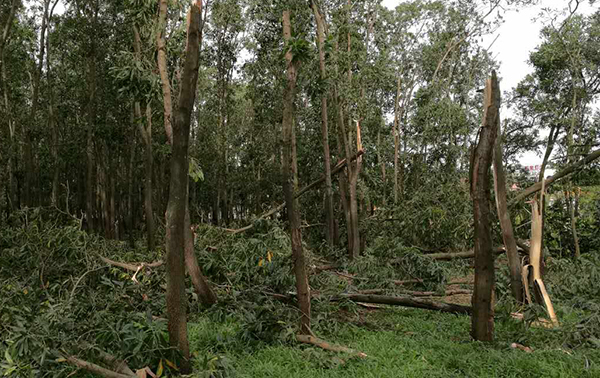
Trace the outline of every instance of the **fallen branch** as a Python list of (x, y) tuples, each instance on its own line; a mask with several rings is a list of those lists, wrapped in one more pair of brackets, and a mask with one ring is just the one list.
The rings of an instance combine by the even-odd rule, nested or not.
[[(294, 193), (294, 200), (302, 196), (302, 195), (325, 182), (325, 176), (323, 176), (315, 181), (298, 191)], [(286, 207), (286, 202), (283, 203), (269, 210), (258, 217), (257, 220), (264, 219), (282, 210)], [(331, 170), (331, 175), (339, 173), (347, 164), (347, 159), (344, 159), (339, 162)], [(235, 234), (246, 231), (253, 228), (254, 224), (249, 225), (239, 229), (226, 229), (224, 230)], [(364, 154), (364, 150), (360, 150), (351, 158), (351, 162), (355, 160), (359, 157)]]
[[(448, 260), (462, 258), (472, 258), (475, 256), (475, 252), (471, 250), (471, 251), (460, 252), (454, 253), (445, 253), (429, 254), (424, 256), (430, 257), (435, 260)], [(505, 252), (505, 248), (502, 246), (493, 249), (493, 254), (501, 254)]]
[(574, 172), (598, 158), (600, 157), (600, 150), (597, 150), (587, 155), (584, 159), (577, 162), (566, 167), (562, 170), (554, 175), (527, 188), (523, 190), (509, 202), (509, 206), (512, 206), (518, 203), (526, 197), (539, 191), (542, 189), (542, 182), (545, 188), (546, 188), (554, 182)]
[(331, 344), (325, 341), (313, 336), (306, 335), (302, 335), (298, 334), (296, 338), (298, 342), (305, 343), (317, 346), (325, 350), (336, 352), (341, 352), (351, 354), (363, 358), (367, 357), (366, 353), (356, 351), (350, 348), (342, 346)]
[(413, 297), (433, 297), (448, 296), (466, 294), (472, 295), (472, 290), (464, 289), (457, 289), (453, 290), (448, 290), (443, 293), (440, 293), (432, 291), (425, 292), (417, 291), (408, 291), (401, 293), (404, 294), (409, 295)]
[(330, 300), (334, 301), (342, 299), (346, 299), (358, 302), (384, 304), (433, 310), (452, 313), (463, 314), (471, 314), (472, 310), (471, 307), (443, 302), (435, 302), (423, 299), (413, 298), (406, 296), (393, 296), (375, 295), (353, 294), (342, 294)]
[(135, 378), (137, 375), (124, 374), (113, 371), (92, 363), (79, 359), (73, 356), (69, 356), (65, 358), (67, 362), (81, 369), (83, 369), (95, 374), (101, 375), (101, 376), (109, 378)]
[(163, 261), (159, 260), (155, 262), (149, 263), (139, 263), (137, 264), (125, 263), (114, 261), (100, 255), (101, 260), (108, 264), (132, 271), (137, 272), (141, 269), (146, 267), (150, 268), (154, 268), (163, 265)]
[(95, 354), (100, 358), (111, 368), (116, 372), (119, 373), (132, 376), (135, 376), (135, 374), (129, 367), (125, 361), (121, 360), (114, 356), (106, 352), (93, 347), (91, 344), (85, 343), (81, 343), (82, 347), (86, 349), (93, 349)]

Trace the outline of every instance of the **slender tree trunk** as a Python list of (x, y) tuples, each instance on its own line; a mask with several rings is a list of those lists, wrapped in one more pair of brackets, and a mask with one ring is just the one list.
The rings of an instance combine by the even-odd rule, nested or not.
[[(183, 360), (180, 366), (180, 372), (185, 373), (191, 372), (191, 366), (189, 362), (189, 345), (187, 335), (187, 303), (185, 295), (185, 269), (184, 258), (185, 254), (186, 216), (188, 209), (188, 150), (190, 130), (191, 114), (194, 103), (198, 77), (200, 40), (199, 29), (202, 5), (200, 0), (196, 0), (190, 7), (187, 28), (187, 37), (181, 84), (178, 103), (172, 128), (173, 143), (172, 147), (170, 188), (167, 212), (167, 296), (168, 327), (170, 344), (182, 353)], [(161, 15), (163, 1), (161, 0)]]
[(160, 75), (161, 81), (164, 105), (164, 125), (168, 143), (172, 145), (172, 105), (171, 84), (169, 78), (167, 66), (166, 43), (164, 35), (166, 31), (168, 0), (159, 0), (158, 34), (157, 35), (157, 47), (158, 51), (157, 56), (157, 63)]
[[(86, 216), (88, 223), (88, 230), (93, 231), (96, 229), (96, 218), (95, 220), (96, 211), (94, 189), (95, 185), (94, 174), (95, 161), (94, 156), (94, 139), (93, 141), (96, 113), (96, 70), (95, 47), (95, 43), (93, 38), (91, 38), (91, 45), (87, 62), (88, 68), (87, 76), (88, 98), (87, 111), (88, 121), (86, 135), (86, 169), (87, 173), (86, 180)], [(96, 2), (96, 8), (93, 15), (92, 24), (94, 27), (97, 23), (98, 6)]]
[[(133, 199), (133, 184), (135, 180), (134, 170), (135, 148), (135, 139), (133, 139), (130, 146), (129, 159), (127, 167), (127, 225), (129, 236), (130, 243), (133, 247), (135, 245), (134, 230), (134, 222)], [(134, 124), (135, 120), (135, 110), (133, 110), (131, 116), (131, 123)]]
[[(153, 157), (152, 134), (152, 110), (149, 102), (146, 106), (146, 125), (145, 127), (141, 112), (140, 104), (137, 100), (134, 105), (139, 132), (145, 147), (144, 156), (145, 169), (144, 190), (144, 206), (146, 222), (147, 240), (147, 246), (150, 251), (155, 249), (155, 227), (152, 196), (153, 190), (152, 180), (153, 172)], [(141, 61), (141, 40), (139, 32), (136, 26), (133, 26), (134, 42), (134, 48), (137, 62)]]
[(514, 234), (512, 224), (508, 210), (507, 203), (506, 182), (502, 154), (502, 142), (499, 118), (498, 114), (498, 129), (493, 158), (493, 168), (496, 205), (504, 243), (507, 253), (509, 267), (511, 280), (511, 291), (513, 296), (517, 302), (523, 303), (523, 288), (521, 274), (522, 269), (521, 264), (517, 250), (516, 240)]
[(500, 92), (495, 71), (492, 71), (492, 75), (487, 81), (484, 96), (484, 116), (478, 144), (474, 152), (471, 164), (471, 192), (473, 199), (474, 220), (475, 228), (475, 279), (473, 299), (472, 329), (471, 333), (474, 340), (487, 341), (493, 341), (494, 335), (494, 318), (493, 295), (495, 282), (494, 257), (491, 233), (490, 212), (489, 170), (491, 165), (493, 152), (499, 120)]
[(6, 71), (4, 63), (4, 47), (7, 43), (12, 26), (15, 13), (21, 4), (21, 0), (12, 0), (11, 6), (0, 36), (0, 67), (5, 115), (8, 127), (9, 143), (9, 147), (7, 173), (8, 179), (7, 196), (8, 200), (7, 207), (7, 217), (11, 211), (19, 206), (18, 201), (17, 189), (16, 168), (15, 164), (18, 159), (18, 154), (19, 150), (16, 141), (15, 134), (16, 130), (10, 107)]
[[(567, 197), (571, 229), (573, 237), (576, 258), (580, 258), (580, 250), (579, 239), (576, 225), (577, 223), (577, 218), (575, 212), (575, 207), (571, 200), (575, 198), (574, 191), (574, 187), (570, 179), (567, 185), (569, 194), (573, 193), (574, 194)], [(575, 80), (573, 77), (572, 82), (573, 88), (572, 111), (571, 123), (567, 137), (567, 162), (570, 166), (572, 162), (573, 152), (573, 136), (575, 131), (577, 118), (577, 92), (575, 86)]]
[[(299, 209), (294, 198), (294, 187), (293, 162), (294, 158), (292, 153), (293, 119), (295, 91), (297, 74), (297, 63), (293, 62), (292, 50), (287, 49), (285, 56), (287, 64), (287, 84), (284, 90), (282, 127), (283, 131), (283, 189), (287, 206), (287, 211), (292, 243), (292, 252), (296, 282), (297, 295), (301, 317), (300, 325), (302, 334), (310, 334), (310, 291), (304, 253), (302, 247)], [(283, 10), (283, 32), (285, 43), (289, 42), (291, 38), (290, 10)]]
[(38, 53), (35, 70), (33, 74), (32, 89), (32, 102), (29, 119), (30, 124), (25, 130), (24, 152), (25, 174), (25, 204), (30, 207), (34, 205), (34, 182), (36, 178), (34, 157), (33, 150), (34, 141), (32, 139), (33, 130), (36, 126), (36, 118), (39, 99), (39, 86), (42, 70), (46, 46), (45, 42), (50, 0), (44, 0), (44, 4), (40, 36), (40, 49)]
[(394, 105), (394, 122), (393, 127), (394, 149), (394, 202), (395, 206), (398, 202), (399, 182), (398, 180), (399, 170), (399, 150), (400, 146), (399, 133), (399, 105), (401, 90), (401, 77), (399, 74), (397, 82), (397, 86), (396, 97)]
[(326, 237), (329, 247), (333, 247), (334, 241), (334, 219), (335, 221), (333, 202), (333, 195), (331, 173), (331, 163), (329, 143), (327, 93), (327, 86), (325, 85), (327, 78), (325, 63), (325, 59), (324, 44), (325, 44), (324, 21), (322, 16), (319, 12), (318, 7), (315, 0), (312, 0), (312, 6), (317, 26), (317, 34), (319, 54), (320, 77), (324, 87), (321, 94), (321, 127), (323, 150), (325, 173), (325, 203)]

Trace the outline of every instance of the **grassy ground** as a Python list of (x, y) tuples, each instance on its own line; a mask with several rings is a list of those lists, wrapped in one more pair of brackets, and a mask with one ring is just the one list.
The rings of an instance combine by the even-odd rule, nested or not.
[[(345, 311), (336, 324), (335, 331), (327, 332), (325, 328), (317, 332), (319, 336), (331, 342), (347, 346), (366, 353), (368, 358), (351, 358), (343, 354), (324, 351), (315, 347), (293, 343), (273, 345), (258, 344), (250, 351), (227, 342), (239, 329), (235, 322), (218, 323), (205, 320), (190, 325), (190, 347), (199, 356), (207, 354), (226, 356), (222, 363), (230, 368), (230, 373), (221, 376), (250, 377), (428, 377), (600, 377), (600, 349), (579, 349), (575, 351), (553, 347), (562, 333), (553, 330), (525, 328), (514, 320), (497, 321), (497, 341), (491, 344), (473, 343), (468, 334), (471, 318), (422, 310), (394, 308), (368, 311), (356, 308), (351, 311)], [(535, 350), (529, 353), (509, 347), (514, 341), (526, 343)]]

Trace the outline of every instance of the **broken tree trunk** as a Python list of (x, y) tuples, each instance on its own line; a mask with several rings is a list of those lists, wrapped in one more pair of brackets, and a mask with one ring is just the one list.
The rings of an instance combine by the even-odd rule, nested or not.
[(492, 156), (498, 129), (500, 100), (500, 91), (495, 71), (492, 71), (491, 77), (487, 80), (484, 95), (484, 115), (477, 146), (473, 153), (471, 160), (471, 194), (473, 201), (475, 232), (475, 279), (473, 299), (472, 328), (471, 332), (473, 339), (481, 341), (493, 341), (494, 333), (494, 319), (493, 294), (495, 281), (494, 258), (492, 243), (490, 219), (490, 207), (489, 172), (492, 161)]
[(194, 241), (189, 212), (189, 209), (186, 209), (185, 220), (185, 254), (184, 256), (186, 268), (190, 277), (199, 300), (203, 306), (209, 307), (217, 302), (217, 298), (211, 286), (205, 276), (203, 275), (195, 254)]
[[(322, 177), (303, 188), (299, 190), (294, 193), (294, 199), (299, 198), (307, 192), (319, 186), (326, 181), (326, 177), (322, 175)], [(287, 206), (287, 202), (283, 202), (283, 203), (277, 206), (272, 208), (258, 217), (258, 220), (264, 219), (282, 210)], [(337, 174), (343, 170), (347, 164), (347, 159), (343, 159), (334, 166), (331, 170), (331, 175)], [(226, 231), (236, 234), (242, 232), (252, 229), (255, 226), (252, 224), (239, 229), (226, 229)], [(360, 150), (351, 159), (352, 162), (364, 154), (364, 150)]]
[[(583, 159), (577, 162), (566, 167), (554, 175), (549, 177), (543, 181), (546, 188), (553, 183), (558, 180), (570, 174), (575, 172), (579, 169), (593, 161), (600, 158), (600, 149), (589, 154)], [(542, 181), (541, 181), (523, 190), (509, 202), (509, 206), (513, 206), (528, 196), (537, 192), (542, 189)]]
[[(528, 301), (532, 302), (529, 285), (531, 281), (533, 288), (535, 301), (539, 304), (545, 306), (548, 314), (553, 324), (558, 327), (558, 320), (554, 310), (553, 306), (542, 279), (541, 264), (542, 266), (542, 232), (543, 210), (536, 197), (532, 203), (532, 223), (531, 232), (530, 255), (530, 264), (523, 268), (523, 283), (526, 289), (525, 291)], [(543, 200), (543, 194), (544, 190), (542, 187), (540, 203)]]
[(452, 313), (463, 314), (471, 314), (472, 310), (471, 307), (455, 304), (443, 302), (436, 302), (418, 298), (414, 298), (406, 296), (390, 296), (378, 295), (356, 294), (343, 294), (332, 298), (332, 301), (343, 299), (351, 300), (357, 302), (384, 304), (433, 310)]
[(521, 264), (517, 249), (517, 245), (509, 212), (508, 212), (505, 174), (503, 165), (500, 123), (498, 122), (497, 138), (493, 155), (493, 165), (494, 187), (497, 210), (503, 237), (503, 241), (507, 252), (508, 262), (511, 280), (511, 291), (514, 298), (518, 303), (523, 303), (523, 288), (521, 280)]

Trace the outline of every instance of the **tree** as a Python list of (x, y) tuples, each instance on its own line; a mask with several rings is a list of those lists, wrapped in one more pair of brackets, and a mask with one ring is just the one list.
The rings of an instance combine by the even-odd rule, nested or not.
[(332, 248), (334, 241), (334, 233), (335, 235), (334, 224), (335, 219), (334, 217), (333, 196), (331, 174), (331, 162), (329, 145), (328, 114), (327, 98), (328, 94), (327, 78), (325, 62), (325, 23), (315, 0), (312, 0), (311, 4), (313, 11), (317, 27), (317, 38), (319, 57), (319, 63), (321, 86), (321, 130), (323, 149), (323, 155), (325, 170), (325, 202), (326, 236), (328, 245)]
[(202, 3), (198, 0), (191, 5), (188, 13), (186, 45), (181, 84), (177, 106), (174, 116), (172, 154), (170, 166), (171, 174), (169, 201), (167, 211), (167, 295), (167, 305), (169, 338), (171, 345), (182, 353), (183, 359), (179, 370), (184, 373), (192, 372), (189, 360), (189, 347), (187, 335), (187, 303), (185, 295), (185, 272), (184, 265), (187, 206), (188, 196), (188, 149), (191, 115), (195, 98), (196, 86), (198, 77), (200, 42), (200, 26)]
[(495, 277), (494, 258), (491, 231), (489, 203), (490, 199), (489, 188), (489, 171), (492, 161), (492, 157), (499, 124), (500, 91), (495, 71), (492, 71), (491, 77), (487, 80), (484, 96), (484, 109), (483, 122), (477, 145), (473, 152), (471, 163), (471, 192), (473, 199), (473, 207), (475, 231), (475, 279), (473, 299), (473, 309), (471, 335), (475, 340), (486, 341), (493, 341), (494, 335), (494, 304), (493, 295), (495, 283)]
[(299, 66), (299, 56), (294, 56), (294, 52), (298, 55), (298, 40), (292, 40), (290, 10), (283, 10), (283, 36), (285, 43), (285, 58), (287, 65), (287, 84), (283, 93), (282, 146), (283, 157), (282, 157), (283, 191), (287, 206), (288, 219), (292, 245), (292, 254), (296, 284), (298, 302), (301, 315), (300, 326), (300, 334), (311, 334), (310, 325), (310, 291), (304, 253), (303, 251), (299, 207), (294, 198), (294, 166), (296, 158), (293, 148), (294, 142), (294, 101), (296, 86), (297, 73)]

